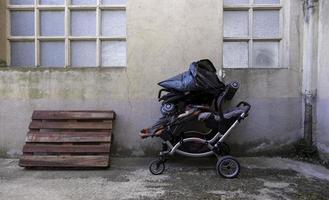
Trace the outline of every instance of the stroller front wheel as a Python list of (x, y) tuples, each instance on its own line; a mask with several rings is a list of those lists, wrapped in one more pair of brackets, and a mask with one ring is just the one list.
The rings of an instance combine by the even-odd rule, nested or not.
[(225, 178), (234, 178), (238, 176), (240, 172), (240, 165), (239, 163), (234, 157), (230, 156), (224, 156), (219, 159), (217, 163), (216, 168), (218, 174)]
[(149, 166), (149, 168), (150, 172), (154, 175), (159, 175), (163, 173), (165, 169), (165, 165), (164, 161), (158, 159), (153, 161), (152, 161)]

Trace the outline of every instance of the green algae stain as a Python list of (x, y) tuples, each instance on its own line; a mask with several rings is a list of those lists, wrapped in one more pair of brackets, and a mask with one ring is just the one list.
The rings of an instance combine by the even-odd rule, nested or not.
[(36, 88), (30, 88), (28, 94), (29, 94), (29, 98), (32, 99), (40, 99), (44, 97), (44, 95), (42, 91)]
[(7, 66), (7, 65), (6, 61), (0, 59), (0, 68), (8, 67)]
[(0, 147), (0, 158), (7, 158), (8, 157), (7, 152), (8, 151), (4, 148)]

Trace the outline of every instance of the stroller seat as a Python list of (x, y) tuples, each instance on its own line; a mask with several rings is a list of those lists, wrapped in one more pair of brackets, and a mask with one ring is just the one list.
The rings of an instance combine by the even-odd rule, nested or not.
[[(241, 106), (239, 107), (234, 107), (224, 112), (223, 115), (224, 119), (230, 120), (228, 119), (230, 119), (239, 117), (242, 113), (247, 112), (248, 108), (247, 106)], [(198, 119), (199, 121), (203, 121), (210, 120), (220, 121), (222, 119), (219, 116), (214, 114), (215, 113), (207, 112), (203, 112), (199, 114)]]

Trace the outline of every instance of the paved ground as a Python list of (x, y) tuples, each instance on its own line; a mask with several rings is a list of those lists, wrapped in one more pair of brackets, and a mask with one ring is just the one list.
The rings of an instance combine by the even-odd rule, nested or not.
[(229, 180), (218, 177), (214, 171), (215, 159), (174, 160), (168, 163), (168, 168), (164, 174), (159, 176), (153, 176), (148, 172), (147, 163), (153, 159), (142, 158), (113, 158), (110, 170), (90, 170), (86, 171), (78, 170), (73, 171), (61, 170), (50, 171), (42, 170), (25, 170), (17, 166), (17, 160), (0, 159), (0, 200), (85, 200), (128, 199), (232, 199), (257, 199), (261, 200), (272, 199), (317, 199), (329, 199), (329, 170), (320, 166), (281, 158), (240, 158), (242, 169), (239, 178)]

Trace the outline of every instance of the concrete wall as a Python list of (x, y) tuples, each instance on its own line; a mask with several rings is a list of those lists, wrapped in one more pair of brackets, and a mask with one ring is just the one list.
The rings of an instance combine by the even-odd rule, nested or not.
[[(136, 156), (155, 155), (155, 151), (159, 146), (158, 140), (140, 140), (137, 134), (140, 129), (148, 126), (159, 117), (159, 107), (156, 97), (159, 88), (156, 83), (177, 73), (184, 71), (190, 62), (204, 58), (209, 58), (220, 68), (222, 61), (222, 8), (221, 1), (215, 0), (130, 0), (127, 7), (128, 55), (128, 68), (112, 69), (14, 69), (0, 68), (0, 151), (3, 156), (14, 156), (21, 153), (32, 111), (38, 109), (112, 109), (117, 112), (118, 118), (115, 124), (113, 154), (118, 155), (131, 155)], [(235, 153), (247, 155), (256, 154), (271, 154), (286, 151), (300, 136), (301, 121), (300, 80), (300, 12), (296, 12), (296, 6), (301, 7), (301, 1), (293, 0), (290, 5), (292, 11), (289, 20), (289, 30), (292, 37), (288, 38), (290, 58), (286, 69), (246, 69), (242, 70), (234, 69), (220, 71), (225, 80), (239, 80), (242, 84), (241, 89), (233, 103), (243, 99), (249, 101), (253, 106), (250, 116), (234, 133), (230, 139), (230, 143), (234, 146)]]
[(301, 89), (302, 37), (303, 23), (302, 2), (298, 0), (286, 1), (285, 23), (289, 23), (284, 27), (289, 30), (284, 42), (288, 43), (287, 55), (285, 69), (224, 69), (224, 80), (239, 80), (241, 83), (241, 87), (233, 102), (237, 103), (241, 99), (249, 102), (253, 105), (249, 118), (238, 127), (236, 132), (230, 139), (238, 154), (245, 155), (254, 155), (265, 154), (269, 155), (286, 153), (293, 150), (293, 143), (302, 137), (302, 112)]
[(328, 22), (329, 14), (329, 1), (323, 0), (319, 2), (320, 10), (319, 19), (320, 17), (319, 26), (319, 33), (318, 48), (319, 52), (318, 67), (318, 77), (317, 88), (318, 86), (317, 95), (317, 112), (316, 119), (317, 117), (316, 132), (316, 141), (320, 154), (323, 159), (329, 160), (329, 107), (329, 61), (329, 37), (328, 39), (329, 31), (329, 20)]

